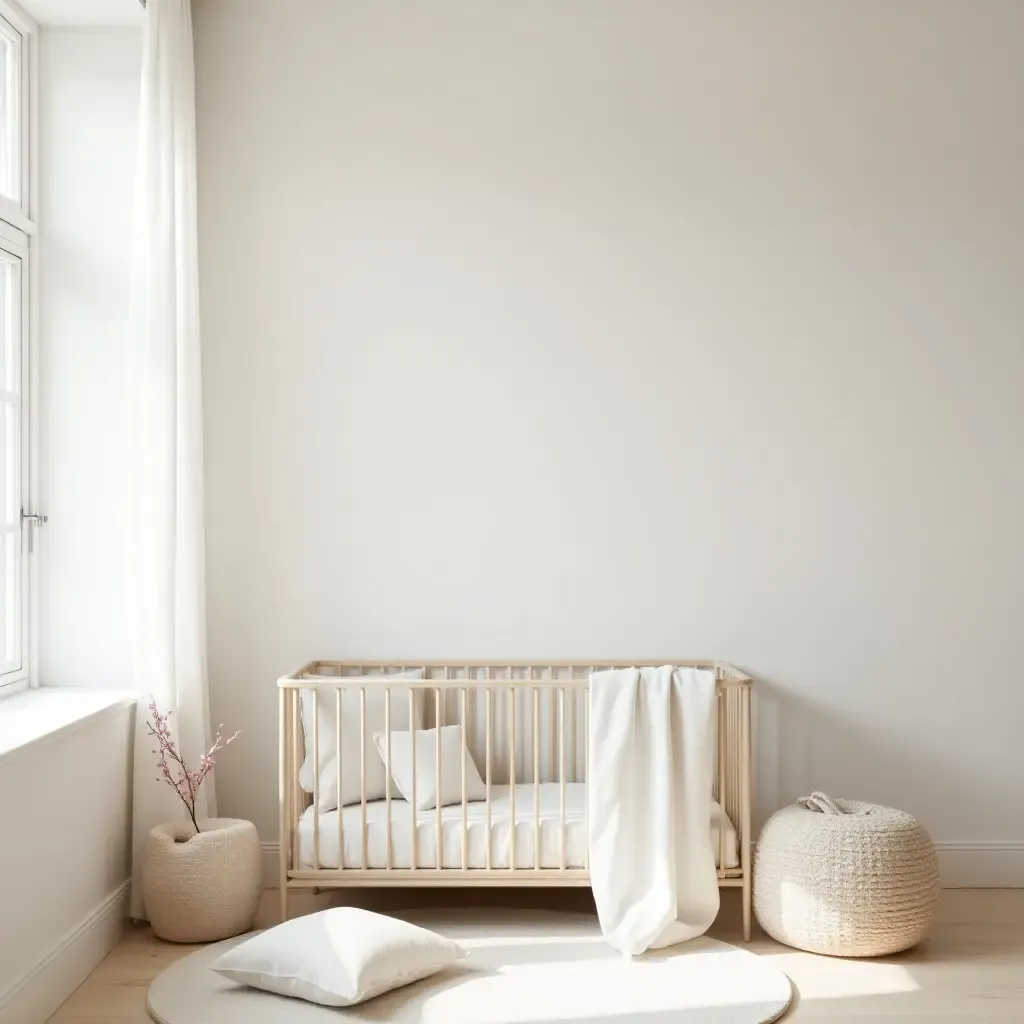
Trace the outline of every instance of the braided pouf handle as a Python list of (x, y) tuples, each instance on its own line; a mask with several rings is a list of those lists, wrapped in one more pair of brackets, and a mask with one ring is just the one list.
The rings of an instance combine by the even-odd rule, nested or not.
[(838, 806), (835, 800), (823, 792), (815, 791), (809, 796), (799, 798), (796, 803), (805, 809), (831, 815), (840, 815), (848, 813)]

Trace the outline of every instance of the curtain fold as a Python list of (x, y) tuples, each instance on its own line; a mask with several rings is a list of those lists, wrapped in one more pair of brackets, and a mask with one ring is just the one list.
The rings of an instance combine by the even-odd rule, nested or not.
[[(136, 720), (131, 915), (144, 917), (141, 893), (142, 859), (149, 830), (157, 823), (185, 818), (184, 808), (169, 786), (158, 780), (153, 744), (144, 726), (150, 697), (171, 714), (171, 724), (182, 754), (193, 767), (210, 742), (205, 633), (205, 543), (203, 513), (202, 405), (197, 233), (197, 203), (193, 42), (190, 0), (148, 0), (145, 18), (130, 298), (132, 420), (130, 425), (132, 609), (134, 680), (140, 699)], [(213, 787), (208, 783), (201, 792), (196, 817), (215, 817)]]

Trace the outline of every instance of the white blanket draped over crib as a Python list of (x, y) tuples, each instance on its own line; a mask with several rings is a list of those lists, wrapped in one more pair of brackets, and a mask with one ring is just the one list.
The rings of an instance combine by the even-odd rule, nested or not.
[(597, 671), (590, 678), (588, 792), (590, 880), (603, 934), (611, 946), (629, 956), (682, 942), (703, 934), (718, 915), (719, 897), (713, 850), (709, 841), (716, 703), (716, 679), (710, 670), (667, 667)]

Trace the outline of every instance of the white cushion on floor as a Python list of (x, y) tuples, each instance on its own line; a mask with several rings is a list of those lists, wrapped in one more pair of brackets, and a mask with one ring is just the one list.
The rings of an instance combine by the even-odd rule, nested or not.
[(294, 919), (259, 934), (222, 955), (211, 967), (219, 974), (241, 984), (327, 1006), (351, 1006), (433, 974), (467, 955), (465, 950), (450, 939), (403, 921), (348, 906)]

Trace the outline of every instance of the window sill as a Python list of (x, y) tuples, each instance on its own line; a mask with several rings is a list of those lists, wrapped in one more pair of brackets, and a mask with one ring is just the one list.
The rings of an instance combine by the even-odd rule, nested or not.
[(0, 761), (38, 743), (75, 729), (117, 710), (131, 708), (136, 704), (136, 695), (122, 691), (98, 691), (67, 687), (41, 687), (22, 691), (11, 696), (0, 699)]

